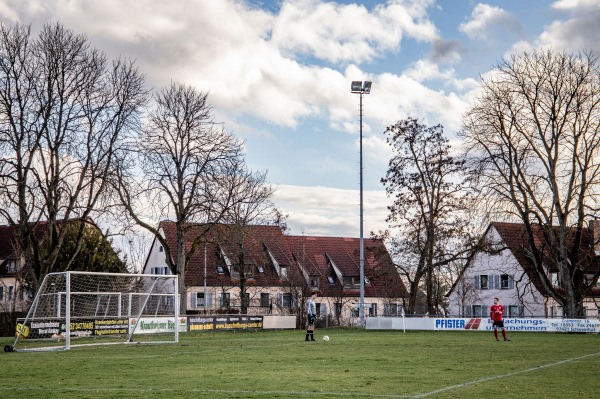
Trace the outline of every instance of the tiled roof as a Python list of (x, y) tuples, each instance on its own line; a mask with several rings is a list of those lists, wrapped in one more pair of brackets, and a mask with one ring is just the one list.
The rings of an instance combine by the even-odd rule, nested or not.
[[(288, 267), (288, 276), (302, 276), (298, 262), (310, 276), (319, 278), (319, 289), (324, 296), (340, 295), (341, 284), (332, 269), (328, 256), (346, 277), (359, 276), (359, 238), (300, 236), (286, 236), (278, 226), (254, 225), (246, 227), (243, 246), (245, 251), (256, 263), (248, 286), (277, 286), (295, 284), (288, 281), (282, 281), (271, 259), (271, 255), (280, 266)], [(387, 251), (382, 241), (369, 239), (365, 239), (365, 275), (370, 283), (365, 285), (365, 296), (386, 297), (397, 297), (406, 295), (406, 291)], [(206, 255), (206, 282), (208, 286), (232, 286), (238, 284), (231, 277), (219, 254), (219, 248), (231, 248), (232, 244), (227, 237), (233, 226), (217, 225), (207, 234)], [(204, 244), (201, 244), (191, 259), (186, 274), (186, 286), (202, 286), (204, 282)], [(176, 236), (174, 222), (161, 222), (161, 226), (171, 248), (175, 248)], [(205, 225), (189, 225), (186, 235), (186, 248), (190, 247), (192, 238), (205, 229)], [(359, 295), (357, 290), (345, 291), (342, 295)], [(218, 273), (218, 265), (224, 267), (224, 273)], [(329, 284), (328, 277), (334, 277), (333, 284)], [(262, 266), (262, 272), (258, 272), (258, 266)]]
[(15, 247), (16, 243), (13, 226), (3, 225), (0, 228), (0, 259), (15, 259)]

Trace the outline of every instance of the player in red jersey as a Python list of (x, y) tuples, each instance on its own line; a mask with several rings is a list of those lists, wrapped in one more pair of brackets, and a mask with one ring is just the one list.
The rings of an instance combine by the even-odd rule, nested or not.
[(493, 325), (493, 332), (497, 342), (498, 340), (498, 334), (497, 330), (500, 326), (504, 341), (511, 341), (507, 337), (502, 317), (503, 317), (504, 310), (503, 306), (499, 303), (499, 299), (494, 297), (494, 304), (490, 308), (490, 317), (492, 321)]

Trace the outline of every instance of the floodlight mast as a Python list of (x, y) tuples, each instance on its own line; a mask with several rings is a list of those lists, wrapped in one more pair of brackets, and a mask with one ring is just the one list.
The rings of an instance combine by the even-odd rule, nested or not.
[(364, 94), (369, 94), (371, 89), (372, 83), (371, 81), (352, 81), (351, 86), (351, 93), (358, 93), (360, 98), (359, 103), (359, 154), (360, 182), (359, 186), (360, 205), (360, 249), (359, 253), (360, 261), (359, 265), (360, 271), (360, 293), (359, 310), (360, 326), (365, 327), (364, 302), (364, 250), (363, 223), (363, 150), (362, 141), (363, 137), (362, 130), (362, 125), (363, 109), (362, 100)]

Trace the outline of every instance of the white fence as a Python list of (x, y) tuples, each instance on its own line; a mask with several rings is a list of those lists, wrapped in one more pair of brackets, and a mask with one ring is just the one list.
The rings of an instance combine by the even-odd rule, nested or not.
[[(456, 330), (492, 331), (492, 322), (490, 318), (440, 318), (388, 317), (372, 317), (366, 319), (366, 329), (377, 330)], [(507, 331), (557, 332), (600, 333), (600, 320), (594, 319), (573, 319), (551, 318), (505, 318), (504, 324)]]

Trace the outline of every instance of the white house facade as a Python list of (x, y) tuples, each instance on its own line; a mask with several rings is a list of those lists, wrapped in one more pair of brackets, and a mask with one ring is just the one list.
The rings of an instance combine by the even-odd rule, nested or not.
[[(447, 295), (449, 314), (464, 317), (489, 317), (489, 308), (493, 303), (493, 299), (497, 297), (505, 309), (505, 317), (563, 317), (563, 312), (558, 303), (547, 294), (536, 273), (522, 254), (523, 252), (522, 225), (513, 223), (491, 223), (483, 238), (489, 245), (488, 251), (477, 252), (473, 255)], [(586, 298), (584, 302), (586, 317), (595, 318), (599, 316), (600, 303), (595, 296), (600, 290), (594, 289), (590, 296)], [(560, 288), (559, 274), (550, 267), (546, 267), (547, 276), (555, 288)], [(589, 248), (589, 242), (584, 244)]]

